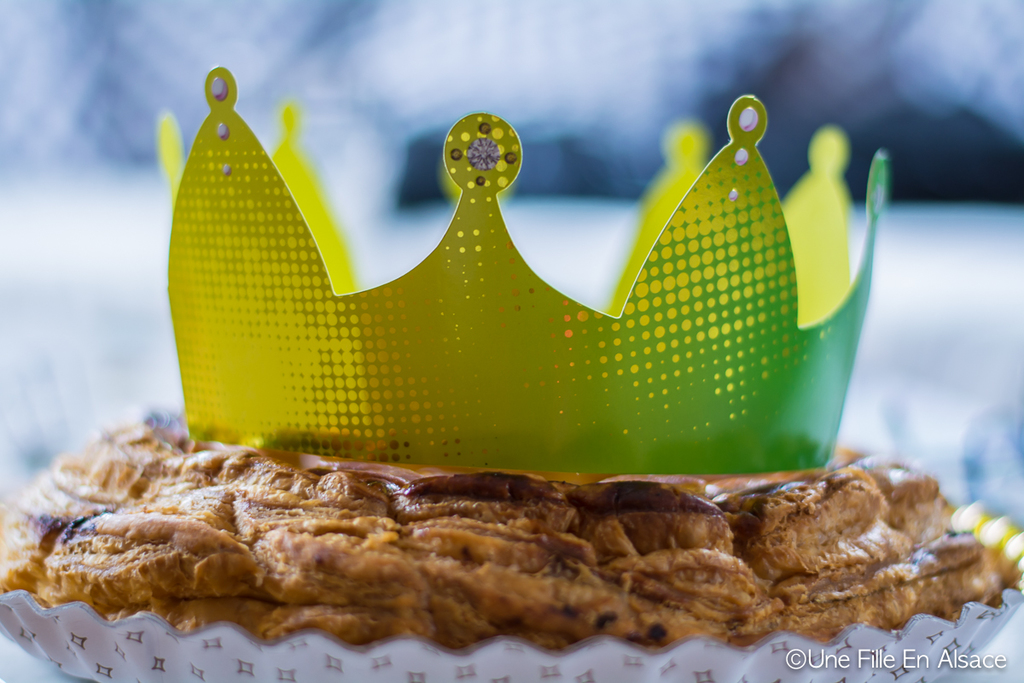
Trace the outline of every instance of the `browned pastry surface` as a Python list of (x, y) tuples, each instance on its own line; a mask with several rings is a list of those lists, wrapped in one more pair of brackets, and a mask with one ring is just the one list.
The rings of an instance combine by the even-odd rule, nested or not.
[(455, 648), (507, 633), (556, 649), (595, 634), (609, 634), (654, 647), (694, 633), (745, 643), (782, 628), (825, 640), (853, 622), (893, 629), (922, 611), (952, 620), (967, 601), (997, 604), (1008, 578), (972, 536), (950, 534), (946, 505), (933, 478), (892, 464), (863, 459), (825, 470), (748, 478), (626, 477), (577, 486), (516, 473), (425, 474), (386, 465), (341, 462), (305, 470), (241, 447), (198, 451), (171, 433), (138, 426), (107, 435), (78, 455), (64, 456), (4, 511), (0, 549), (0, 589), (28, 589), (43, 605), (82, 600), (110, 618), (151, 610), (184, 630), (227, 619), (267, 639), (310, 626), (324, 629), (353, 644), (395, 635), (416, 634)]

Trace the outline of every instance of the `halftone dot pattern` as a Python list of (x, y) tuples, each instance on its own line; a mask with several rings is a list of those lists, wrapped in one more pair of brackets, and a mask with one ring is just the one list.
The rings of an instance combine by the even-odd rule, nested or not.
[[(767, 117), (758, 101), (752, 100), (735, 104), (729, 117), (733, 141), (713, 159), (686, 196), (642, 268), (624, 312), (621, 333), (613, 342), (642, 350), (644, 358), (654, 357), (658, 365), (671, 370), (635, 383), (642, 397), (668, 410), (685, 399), (698, 386), (707, 390), (704, 399), (719, 406), (708, 419), (672, 425), (702, 438), (722, 430), (724, 418), (732, 422), (748, 414), (750, 401), (766, 381), (800, 361), (804, 342), (797, 339), (796, 320), (798, 301), (791, 249), (779, 200), (771, 179), (755, 146), (763, 132)], [(747, 132), (733, 119), (748, 108), (758, 108), (760, 126)], [(653, 363), (629, 364), (630, 375), (655, 367)], [(744, 188), (732, 199), (733, 188)]]
[[(360, 293), (334, 296), (315, 242), (285, 186), (255, 137), (234, 110), (235, 81), (220, 68), (209, 76), (223, 78), (229, 92), (222, 101), (208, 95), (211, 110), (189, 157), (176, 204), (170, 261), (170, 290), (189, 425), (194, 437), (377, 461), (555, 471), (624, 472), (753, 471), (822, 463), (835, 436), (867, 291), (863, 281), (850, 305), (816, 329), (799, 330), (791, 250), (773, 184), (755, 146), (768, 120), (759, 101), (743, 97), (730, 112), (731, 142), (709, 165), (661, 235), (618, 317), (587, 308), (552, 289), (525, 264), (502, 221), (498, 193), (512, 184), (524, 159), (518, 135), (504, 120), (489, 114), (471, 114), (453, 126), (443, 150), (446, 169), (463, 191), (449, 229), (437, 247), (414, 269), (391, 283)], [(756, 126), (741, 129), (734, 119), (750, 107), (757, 111)], [(232, 131), (226, 139), (216, 133), (222, 123)]]
[[(286, 187), (268, 156), (233, 108), (237, 95), (232, 75), (222, 68), (211, 73), (206, 86), (212, 113), (200, 131), (184, 173), (176, 204), (170, 256), (169, 287), (189, 422), (197, 432), (211, 438), (235, 440), (262, 446), (266, 435), (289, 432), (307, 433), (318, 425), (317, 416), (307, 409), (316, 396), (319, 356), (329, 348), (325, 314), (337, 310), (318, 249)], [(265, 394), (250, 383), (268, 369), (286, 381)], [(229, 91), (222, 101), (210, 92), (215, 78), (222, 79)], [(247, 397), (259, 393), (266, 410), (249, 411)], [(223, 421), (224, 414), (246, 416)], [(338, 335), (349, 333), (349, 328), (338, 326)], [(220, 135), (225, 126), (232, 135)], [(350, 361), (353, 374), (358, 363)]]

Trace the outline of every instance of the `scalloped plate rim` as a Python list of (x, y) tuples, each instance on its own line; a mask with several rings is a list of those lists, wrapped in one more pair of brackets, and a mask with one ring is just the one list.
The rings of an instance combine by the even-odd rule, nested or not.
[(259, 638), (238, 624), (230, 621), (219, 621), (187, 631), (180, 630), (154, 612), (142, 611), (130, 616), (112, 620), (105, 619), (90, 605), (82, 601), (75, 601), (49, 607), (42, 607), (28, 590), (20, 589), (0, 594), (0, 604), (16, 611), (9, 603), (21, 599), (40, 617), (50, 617), (61, 612), (76, 611), (85, 612), (102, 625), (114, 628), (121, 623), (139, 619), (152, 622), (165, 629), (169, 635), (177, 639), (202, 640), (202, 635), (225, 628), (239, 635), (261, 650), (265, 647), (275, 648), (306, 637), (322, 638), (355, 655), (369, 655), (375, 650), (396, 643), (413, 642), (453, 657), (465, 657), (491, 647), (513, 642), (546, 656), (560, 658), (610, 642), (649, 656), (667, 655), (691, 642), (702, 642), (742, 655), (752, 654), (782, 636), (787, 639), (801, 639), (823, 648), (835, 647), (856, 632), (874, 631), (899, 643), (918, 623), (932, 621), (944, 626), (958, 629), (966, 622), (972, 609), (995, 610), (996, 614), (1013, 613), (1024, 604), (1024, 592), (1007, 587), (1002, 593), (1003, 604), (998, 609), (976, 601), (965, 603), (956, 622), (925, 613), (914, 614), (901, 629), (887, 630), (861, 623), (847, 625), (838, 635), (826, 642), (817, 641), (807, 636), (789, 631), (776, 631), (747, 646), (738, 646), (707, 635), (696, 634), (683, 637), (659, 649), (647, 648), (622, 638), (609, 635), (595, 635), (572, 644), (561, 650), (551, 650), (516, 636), (495, 636), (457, 650), (442, 645), (422, 636), (400, 635), (384, 638), (365, 645), (350, 644), (323, 629), (307, 628), (272, 639)]

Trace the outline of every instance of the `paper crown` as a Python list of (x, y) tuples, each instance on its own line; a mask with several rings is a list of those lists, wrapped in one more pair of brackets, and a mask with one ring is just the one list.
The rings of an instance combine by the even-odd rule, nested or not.
[(642, 473), (749, 472), (820, 466), (831, 456), (868, 296), (875, 227), (888, 195), (888, 162), (882, 151), (874, 157), (868, 183), (866, 246), (856, 278), (833, 309), (820, 320), (800, 326), (794, 252), (772, 180), (756, 148), (768, 122), (763, 104), (749, 95), (736, 101), (727, 120), (731, 139), (687, 191), (632, 278), (625, 278), (612, 309), (597, 311), (564, 296), (534, 273), (519, 254), (503, 222), (497, 195), (514, 182), (525, 156), (514, 128), (495, 115), (469, 114), (452, 127), (444, 148), (445, 167), (462, 192), (449, 228), (436, 248), (410, 272), (387, 284), (354, 294), (338, 287), (336, 272), (349, 272), (320, 243), (275, 164), (234, 109), (238, 87), (229, 71), (217, 67), (205, 80), (210, 111), (188, 156), (175, 201), (169, 265), (169, 290), (189, 428), (193, 438), (329, 456), (415, 464), (572, 472)]

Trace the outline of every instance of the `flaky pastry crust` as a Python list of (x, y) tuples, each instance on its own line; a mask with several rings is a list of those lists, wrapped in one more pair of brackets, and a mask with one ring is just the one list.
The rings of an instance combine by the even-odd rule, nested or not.
[(704, 480), (692, 477), (619, 477), (593, 484), (575, 485), (512, 473), (430, 474), (387, 465), (337, 462), (304, 469), (247, 448), (216, 446), (200, 450), (175, 431), (134, 426), (105, 435), (79, 454), (63, 456), (4, 510), (0, 551), (0, 589), (30, 591), (44, 606), (82, 600), (110, 619), (150, 610), (184, 630), (229, 620), (266, 639), (313, 626), (357, 645), (400, 634), (420, 635), (457, 649), (496, 635), (515, 635), (557, 649), (599, 633), (658, 647), (695, 633), (746, 644), (781, 628), (825, 640), (855, 622), (892, 630), (920, 612), (954, 619), (969, 600), (996, 605), (1010, 578), (972, 535), (950, 533), (946, 504), (933, 478), (895, 464), (865, 459), (810, 472)]

